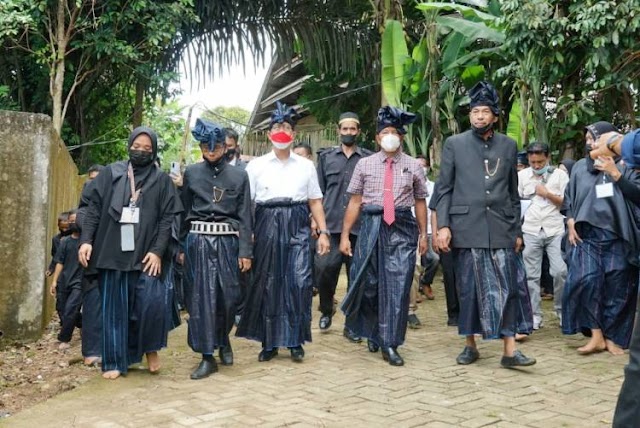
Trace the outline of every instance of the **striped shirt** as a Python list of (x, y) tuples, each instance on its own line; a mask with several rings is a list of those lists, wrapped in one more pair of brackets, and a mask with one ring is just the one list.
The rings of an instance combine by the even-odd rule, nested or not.
[[(415, 205), (415, 199), (426, 199), (428, 193), (423, 169), (416, 159), (415, 159), (399, 151), (392, 156), (393, 172), (394, 207), (411, 207)], [(384, 180), (387, 155), (383, 150), (362, 159), (356, 165), (347, 193), (362, 195), (362, 205), (383, 205), (383, 198)]]

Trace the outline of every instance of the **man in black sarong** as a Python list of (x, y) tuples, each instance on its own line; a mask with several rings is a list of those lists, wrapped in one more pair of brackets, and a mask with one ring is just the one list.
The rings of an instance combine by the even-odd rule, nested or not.
[(180, 239), (185, 248), (186, 306), (189, 314), (188, 327), (188, 344), (194, 351), (202, 354), (203, 358), (196, 370), (191, 375), (191, 379), (202, 379), (217, 371), (217, 365), (213, 356), (214, 350), (218, 349), (222, 365), (233, 365), (233, 354), (228, 335), (233, 326), (240, 295), (239, 274), (251, 269), (252, 247), (251, 237), (252, 229), (251, 200), (249, 181), (246, 172), (229, 164), (226, 158), (225, 132), (221, 127), (204, 119), (198, 119), (192, 133), (199, 143), (205, 161), (189, 166), (185, 171), (181, 196), (185, 212)]
[(161, 260), (171, 237), (171, 226), (175, 216), (183, 210), (170, 177), (161, 171), (154, 162), (157, 156), (157, 137), (154, 131), (145, 127), (137, 127), (129, 136), (129, 160), (114, 163), (106, 167), (92, 183), (82, 227), (79, 254), (80, 264), (98, 273), (103, 315), (103, 334), (102, 367), (104, 379), (115, 379), (126, 373), (130, 365), (140, 361), (145, 353), (150, 373), (159, 372), (160, 363), (157, 351), (166, 346), (168, 330), (172, 327), (170, 313), (171, 297), (166, 291)]
[(316, 244), (317, 252), (322, 256), (329, 251), (329, 242), (322, 202), (322, 196), (313, 162), (290, 151), (295, 135), (294, 129), (297, 115), (295, 110), (277, 102), (277, 108), (272, 114), (269, 135), (274, 150), (249, 162), (246, 170), (250, 181), (252, 198), (255, 202), (254, 255), (253, 279), (236, 335), (261, 342), (263, 348), (258, 357), (259, 361), (269, 361), (277, 355), (279, 346), (289, 348), (293, 362), (301, 362), (304, 357), (303, 344), (311, 339), (312, 272), (310, 254), (310, 212), (318, 226), (320, 234)]
[(515, 349), (515, 335), (518, 330), (519, 296), (525, 282), (517, 278), (522, 271), (516, 256), (522, 246), (517, 170), (517, 147), (515, 141), (493, 130), (499, 114), (498, 96), (492, 85), (486, 82), (479, 82), (470, 91), (470, 114), (471, 130), (448, 138), (445, 142), (442, 157), (440, 175), (437, 184), (439, 195), (436, 206), (438, 227), (438, 248), (446, 253), (453, 247), (456, 268), (455, 277), (460, 303), (459, 334), (466, 336), (466, 346), (457, 359), (457, 364), (470, 364), (480, 358), (474, 336), (481, 333), (485, 339), (503, 339), (504, 353), (500, 364), (507, 368), (532, 365), (536, 362)]
[[(407, 326), (410, 293), (415, 266), (417, 242), (421, 256), (425, 254), (428, 245), (427, 234), (427, 210), (426, 203), (427, 191), (424, 172), (418, 161), (402, 152), (402, 140), (406, 132), (404, 125), (415, 121), (415, 115), (387, 105), (379, 110), (376, 140), (382, 150), (358, 161), (347, 191), (351, 196), (345, 215), (339, 248), (343, 254), (353, 258), (350, 272), (351, 286), (342, 305), (346, 318), (345, 327), (358, 336), (367, 338), (369, 351), (376, 352), (382, 347), (382, 358), (394, 366), (400, 366), (405, 363), (396, 348), (404, 343)], [(350, 232), (362, 212), (358, 239), (352, 253)], [(415, 205), (415, 218), (410, 210)]]

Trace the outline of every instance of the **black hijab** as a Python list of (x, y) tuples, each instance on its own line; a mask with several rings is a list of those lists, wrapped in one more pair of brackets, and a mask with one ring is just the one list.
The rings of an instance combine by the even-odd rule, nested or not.
[(576, 162), (575, 160), (571, 159), (564, 159), (559, 163), (562, 165), (564, 165), (567, 171), (567, 175), (569, 176), (571, 175), (571, 171)]
[[(590, 134), (595, 141), (602, 135), (609, 132), (618, 132), (618, 129), (612, 124), (608, 122), (604, 121), (599, 121), (585, 127), (585, 140), (587, 134)], [(587, 170), (593, 174), (597, 174), (601, 171), (596, 170), (594, 164), (595, 161), (588, 155), (592, 147), (587, 146), (585, 151), (586, 155)]]
[[(143, 166), (132, 166), (136, 191), (141, 190), (137, 205), (141, 205), (145, 188), (150, 187), (157, 180), (161, 173), (155, 162), (157, 158), (157, 134), (150, 128), (142, 126), (134, 129), (131, 133), (128, 140), (128, 148), (130, 148), (137, 137), (143, 134), (147, 135), (151, 140), (153, 157), (154, 161), (147, 165)], [(122, 213), (122, 207), (130, 205), (131, 193), (127, 170), (130, 163), (128, 160), (111, 164), (112, 176), (112, 184), (114, 189), (110, 203), (110, 214), (114, 220), (119, 221)]]

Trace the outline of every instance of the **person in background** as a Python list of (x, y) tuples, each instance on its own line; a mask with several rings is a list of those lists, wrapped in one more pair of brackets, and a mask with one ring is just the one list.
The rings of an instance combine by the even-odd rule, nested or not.
[(294, 153), (309, 160), (313, 161), (313, 151), (310, 145), (306, 143), (301, 142), (294, 144), (293, 151)]
[(225, 136), (225, 140), (226, 150), (225, 157), (229, 165), (238, 167), (242, 169), (246, 169), (247, 162), (243, 161), (240, 157), (241, 151), (238, 141), (239, 141), (239, 136), (237, 132), (233, 128), (227, 127), (229, 128), (224, 128)]
[(70, 235), (70, 233), (68, 225), (69, 211), (66, 211), (59, 214), (57, 220), (58, 234), (54, 235), (52, 239), (51, 248), (51, 255), (52, 259), (45, 273), (45, 276), (50, 277), (53, 273), (55, 269), (55, 264), (54, 260), (61, 241), (63, 237)]
[[(338, 132), (340, 140), (340, 146), (324, 149), (318, 152), (318, 159), (317, 172), (320, 188), (324, 195), (323, 202), (332, 248), (338, 249), (340, 244), (340, 237), (343, 227), (344, 216), (349, 199), (347, 190), (356, 165), (360, 160), (372, 154), (372, 152), (359, 146), (358, 141), (360, 134), (360, 120), (357, 114), (352, 112), (343, 112), (338, 119)], [(351, 264), (351, 257), (345, 255), (338, 251), (332, 251), (328, 255), (315, 257), (314, 279), (319, 289), (320, 299), (319, 309), (322, 314), (319, 321), (319, 327), (322, 332), (327, 332), (331, 326), (335, 308), (334, 299), (341, 269), (344, 264), (347, 271), (347, 291), (350, 287), (350, 281), (349, 272)], [(359, 343), (362, 339), (345, 327), (342, 334), (351, 342)], [(355, 245), (359, 229), (359, 222), (353, 226), (350, 235), (350, 241)], [(312, 224), (312, 232), (316, 227)]]

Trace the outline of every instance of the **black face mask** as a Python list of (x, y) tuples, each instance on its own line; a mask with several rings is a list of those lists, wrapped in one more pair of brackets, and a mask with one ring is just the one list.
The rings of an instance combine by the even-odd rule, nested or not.
[(75, 233), (79, 233), (80, 231), (78, 224), (74, 223), (69, 223), (69, 227), (68, 230), (70, 234)]
[(62, 231), (60, 231), (60, 235), (63, 236), (67, 236), (71, 235), (72, 231), (71, 232), (70, 224), (69, 226), (66, 230)]
[(493, 122), (483, 127), (476, 127), (472, 125), (471, 127), (474, 134), (475, 134), (481, 138), (483, 138), (486, 133), (490, 130), (493, 129)]
[(146, 166), (152, 163), (154, 158), (153, 153), (145, 151), (139, 150), (129, 149), (129, 157), (130, 161), (133, 166), (142, 167)]
[(356, 136), (354, 135), (340, 135), (340, 139), (341, 143), (347, 146), (351, 146), (355, 144), (356, 140)]
[(227, 160), (231, 161), (232, 160), (236, 157), (236, 149), (227, 149), (225, 156), (226, 156)]

